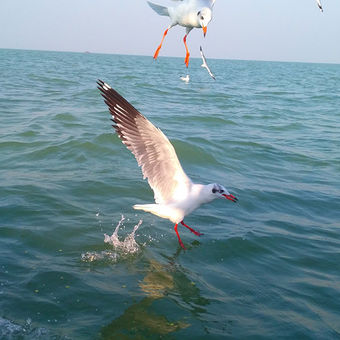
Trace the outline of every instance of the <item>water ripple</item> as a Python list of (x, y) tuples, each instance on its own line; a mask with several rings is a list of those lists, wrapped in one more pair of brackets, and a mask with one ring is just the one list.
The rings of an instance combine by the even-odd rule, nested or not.
[[(122, 334), (130, 334), (132, 321), (137, 338), (274, 338), (278, 336), (289, 338), (334, 339), (340, 335), (337, 303), (339, 299), (340, 193), (339, 87), (340, 65), (213, 60), (209, 64), (218, 77), (214, 83), (194, 58), (190, 66), (190, 83), (184, 85), (179, 78), (186, 71), (181, 58), (161, 58), (156, 63), (149, 57), (30, 51), (0, 50), (2, 69), (0, 100), (2, 110), (0, 132), (0, 297), (0, 338), (69, 339), (118, 338)], [(188, 224), (204, 233), (200, 239), (182, 227), (179, 232), (189, 251), (181, 251), (171, 222), (132, 209), (132, 204), (153, 202), (153, 194), (132, 156), (114, 133), (110, 115), (96, 87), (98, 77), (111, 84), (167, 135), (174, 145), (185, 171), (197, 182), (217, 182), (223, 184), (239, 198), (237, 206), (221, 199), (202, 207), (185, 219)], [(123, 213), (126, 218), (118, 239), (110, 236), (121, 248), (103, 242), (103, 235), (111, 233)], [(144, 222), (133, 237), (127, 238), (141, 218)], [(123, 255), (127, 244), (137, 251)]]

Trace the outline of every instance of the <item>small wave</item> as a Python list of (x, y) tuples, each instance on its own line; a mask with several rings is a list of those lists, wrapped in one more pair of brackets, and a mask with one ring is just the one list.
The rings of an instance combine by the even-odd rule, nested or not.
[(60, 113), (58, 114), (52, 119), (60, 121), (73, 122), (77, 121), (76, 117), (73, 115), (69, 113)]
[(56, 86), (54, 85), (67, 86), (71, 86), (78, 85), (78, 82), (75, 81), (70, 79), (62, 78), (60, 76), (56, 77), (52, 77), (39, 75), (33, 74), (29, 74), (28, 77), (30, 79), (43, 84), (46, 86), (47, 85)]

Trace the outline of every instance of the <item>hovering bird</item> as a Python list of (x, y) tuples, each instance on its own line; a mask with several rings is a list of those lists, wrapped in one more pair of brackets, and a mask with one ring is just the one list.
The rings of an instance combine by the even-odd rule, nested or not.
[(155, 204), (140, 204), (132, 206), (134, 209), (146, 211), (163, 218), (168, 219), (175, 224), (174, 229), (177, 235), (180, 246), (185, 249), (178, 232), (178, 224), (180, 223), (197, 236), (203, 235), (185, 224), (183, 220), (185, 216), (191, 213), (201, 205), (212, 201), (217, 198), (224, 198), (236, 203), (237, 199), (234, 195), (230, 194), (226, 188), (216, 183), (205, 185), (193, 183), (183, 170), (181, 165), (178, 159), (174, 148), (168, 139), (159, 128), (157, 128), (145, 117), (118, 93), (107, 84), (100, 80), (97, 81), (99, 91), (100, 90), (105, 102), (108, 106), (112, 116), (113, 126), (117, 132), (119, 137), (126, 146), (133, 154), (142, 170), (144, 178), (147, 178), (150, 186), (154, 192)]
[(323, 7), (322, 9), (321, 1), (320, 0), (316, 0), (318, 6), (321, 12), (323, 12)]
[(180, 0), (180, 2), (177, 6), (173, 7), (166, 7), (158, 5), (148, 1), (148, 3), (153, 10), (160, 15), (170, 17), (171, 23), (165, 31), (162, 38), (161, 42), (154, 54), (154, 59), (157, 59), (158, 55), (163, 43), (164, 39), (167, 34), (169, 29), (176, 25), (186, 27), (186, 33), (183, 40), (185, 46), (186, 52), (185, 63), (187, 68), (189, 64), (189, 58), (190, 54), (187, 45), (186, 40), (189, 33), (193, 28), (202, 28), (205, 37), (207, 30), (207, 26), (212, 18), (212, 10), (215, 0)]
[(184, 76), (180, 77), (181, 80), (187, 83), (190, 81), (190, 77), (188, 73), (186, 76), (187, 77), (182, 77)]
[(201, 67), (206, 68), (210, 76), (215, 80), (216, 80), (215, 76), (212, 73), (210, 69), (207, 64), (206, 58), (205, 58), (201, 45), (200, 47), (200, 51), (203, 62), (201, 66)]

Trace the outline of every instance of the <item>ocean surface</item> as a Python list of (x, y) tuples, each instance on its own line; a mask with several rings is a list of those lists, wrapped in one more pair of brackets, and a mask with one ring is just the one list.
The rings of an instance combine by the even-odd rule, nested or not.
[[(0, 339), (340, 339), (340, 65), (218, 60), (207, 60), (217, 80), (211, 79), (199, 59), (192, 59), (189, 66), (190, 82), (185, 83), (179, 79), (187, 74), (182, 58), (158, 58), (136, 56), (9, 50), (1, 49), (0, 58)], [(222, 184), (240, 200), (237, 204), (224, 200), (217, 200), (200, 208), (185, 219), (185, 223), (205, 234), (199, 238), (181, 226), (180, 235), (188, 250), (180, 248), (171, 222), (131, 208), (133, 204), (153, 202), (153, 193), (142, 176), (133, 156), (114, 133), (107, 108), (96, 87), (97, 78), (109, 83), (169, 137), (187, 174), (196, 182)]]

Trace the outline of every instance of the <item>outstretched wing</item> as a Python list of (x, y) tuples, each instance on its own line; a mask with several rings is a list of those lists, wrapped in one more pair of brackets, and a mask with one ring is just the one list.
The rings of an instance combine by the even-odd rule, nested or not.
[(157, 13), (162, 16), (169, 16), (169, 12), (167, 7), (152, 3), (153, 2), (148, 1), (147, 2), (152, 9)]
[(206, 59), (203, 53), (202, 47), (200, 45), (200, 51), (201, 57), (203, 62), (202, 67), (206, 67), (207, 65)]
[(207, 69), (208, 72), (211, 77), (215, 80), (216, 80), (215, 76), (213, 74), (210, 69), (208, 65), (205, 57), (201, 46), (200, 47), (200, 51), (203, 62), (203, 64), (201, 66)]
[(147, 178), (150, 186), (153, 190), (156, 203), (167, 203), (173, 200), (178, 200), (183, 199), (189, 190), (192, 182), (182, 169), (174, 148), (168, 139), (161, 130), (157, 128), (117, 92), (107, 84), (100, 80), (97, 81), (98, 87), (110, 111), (114, 124), (113, 126), (117, 132), (119, 137), (126, 146), (134, 155), (142, 171), (144, 178)]

